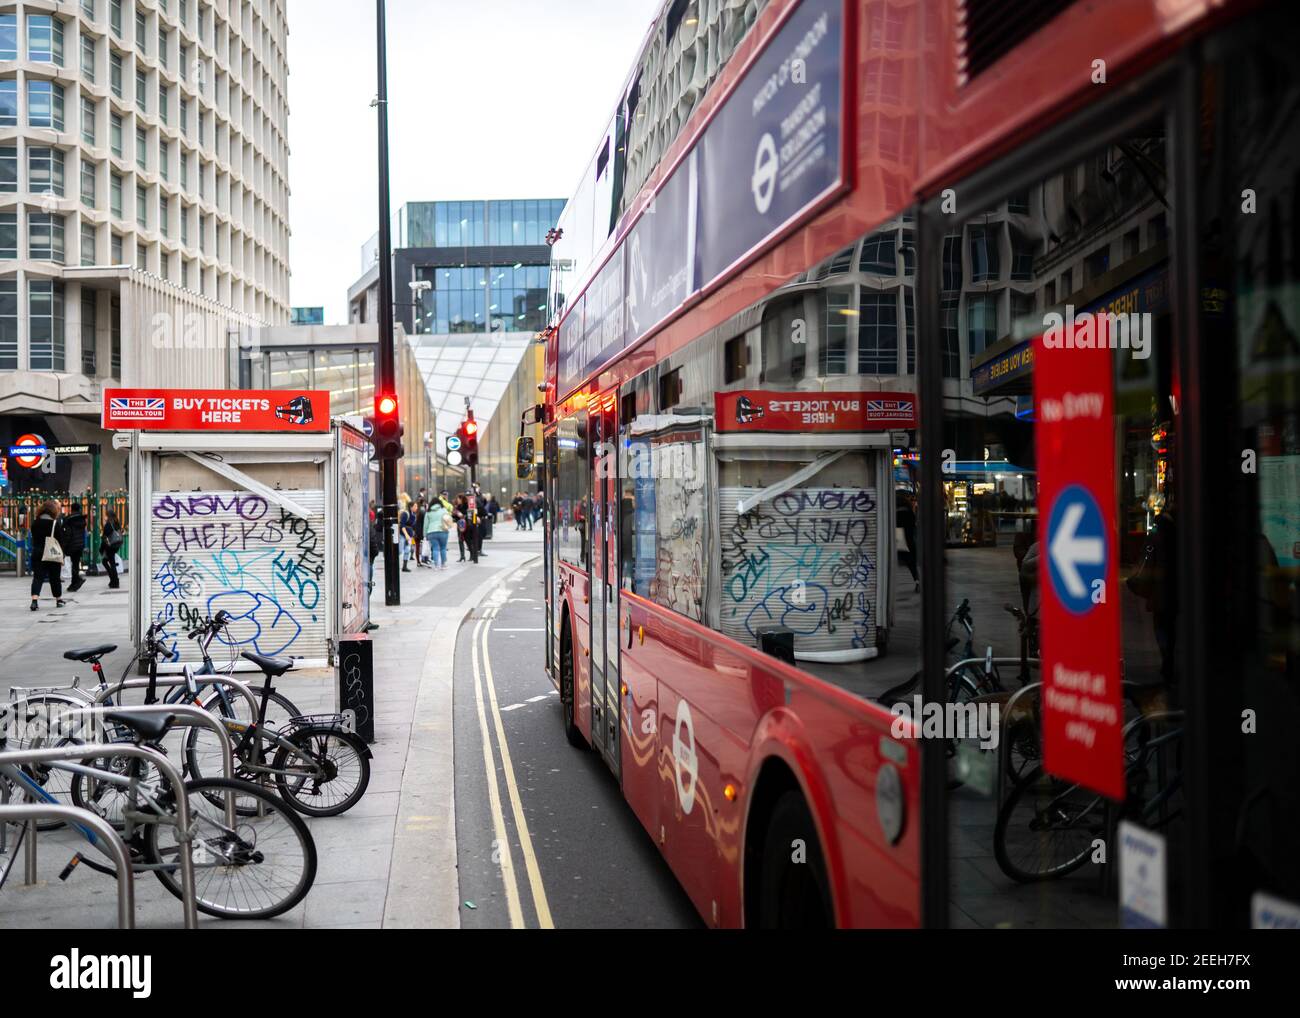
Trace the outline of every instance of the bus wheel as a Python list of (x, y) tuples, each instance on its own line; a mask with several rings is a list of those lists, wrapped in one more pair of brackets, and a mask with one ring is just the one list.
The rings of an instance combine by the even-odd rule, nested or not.
[(824, 860), (813, 820), (800, 792), (791, 789), (782, 794), (773, 808), (764, 841), (759, 892), (759, 928), (825, 929), (833, 927), (833, 915)]
[(566, 619), (561, 642), (560, 670), (561, 674), (561, 701), (564, 732), (567, 740), (573, 747), (584, 748), (586, 743), (575, 722), (576, 684), (575, 664), (572, 641)]

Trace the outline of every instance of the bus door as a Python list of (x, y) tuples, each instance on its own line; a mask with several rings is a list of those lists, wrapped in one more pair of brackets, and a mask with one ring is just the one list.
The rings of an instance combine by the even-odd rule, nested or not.
[[(589, 531), (591, 572), (590, 641), (592, 715), (591, 742), (612, 763), (616, 759), (618, 726), (617, 657), (618, 653), (617, 574), (618, 567), (613, 522), (617, 520), (615, 399), (594, 403), (590, 412), (592, 492), (591, 526)], [(612, 626), (613, 636), (607, 635)]]
[(611, 392), (603, 398), (599, 413), (602, 441), (600, 454), (596, 459), (597, 478), (593, 491), (601, 504), (599, 530), (593, 530), (594, 538), (602, 543), (604, 551), (600, 605), (593, 605), (592, 627), (602, 626), (603, 639), (593, 639), (593, 646), (604, 650), (599, 664), (605, 679), (605, 709), (603, 726), (598, 735), (593, 725), (593, 741), (602, 747), (613, 770), (618, 774), (620, 693), (619, 688), (620, 621), (619, 594), (619, 505), (617, 392)]
[(553, 424), (545, 433), (543, 439), (543, 473), (539, 489), (543, 499), (543, 513), (541, 524), (544, 541), (544, 584), (546, 608), (545, 667), (557, 684), (559, 680), (559, 665), (555, 621), (559, 608), (556, 570), (553, 558), (555, 548), (552, 528), (554, 517), (554, 498), (556, 489), (557, 459), (556, 429)]

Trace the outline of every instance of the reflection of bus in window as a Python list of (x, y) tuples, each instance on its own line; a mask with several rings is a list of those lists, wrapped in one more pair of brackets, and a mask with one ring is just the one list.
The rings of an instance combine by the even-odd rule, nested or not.
[[(1300, 903), (1294, 690), (1300, 653), (1296, 374), (1292, 202), (1241, 216), (1242, 179), (1267, 179), (1280, 195), (1294, 176), (1300, 106), (1299, 29), (1282, 4), (1226, 3), (1187, 15), (1174, 38), (1151, 5), (1127, 5), (1121, 41), (1105, 5), (1072, 5), (966, 50), (971, 88), (927, 69), (959, 58), (951, 42), (923, 29), (949, 20), (950, 4), (767, 0), (734, 50), (745, 59), (707, 64), (715, 79), (683, 105), (640, 100), (666, 92), (659, 49), (677, 3), (666, 7), (601, 139), (622, 138), (602, 175), (595, 151), (552, 253), (565, 296), (547, 332), (546, 433), (557, 530), (547, 547), (547, 662), (569, 742), (596, 750), (705, 922), (715, 926), (1117, 926), (1117, 859), (1095, 863), (1094, 843), (1119, 844), (1107, 819), (1055, 833), (1033, 797), (1053, 790), (1036, 709), (1014, 766), (960, 767), (954, 742), (895, 725), (898, 688), (935, 705), (952, 697), (949, 669), (961, 663), (944, 635), (959, 606), (973, 614), (975, 659), (1005, 661), (1006, 693), (1041, 684), (1045, 654), (1079, 649), (1080, 637), (1037, 638), (1035, 611), (1055, 589), (1037, 578), (1052, 567), (1067, 579), (1114, 550), (1119, 584), (1090, 585), (1089, 598), (1120, 617), (1118, 681), (1166, 686), (1164, 729), (1212, 703), (1162, 763), (1214, 760), (1182, 786), (1168, 825), (1170, 915), (1184, 925), (1245, 923), (1254, 893)], [(1079, 348), (1078, 356), (1112, 357), (1111, 412), (1094, 414), (1115, 431), (1114, 490), (1098, 493), (1110, 543), (1075, 522), (1056, 545), (1039, 540), (1040, 479), (1071, 454), (1039, 455), (1050, 429), (1034, 404), (1043, 333), (1034, 324), (1066, 311), (1150, 316), (1142, 353)], [(1079, 39), (1105, 40), (1107, 75), (1134, 88), (1090, 91), (1058, 70), (1077, 60)], [(1218, 752), (1256, 693), (1269, 696), (1284, 722)], [(789, 102), (779, 63), (802, 39), (821, 78)], [(588, 450), (598, 440), (615, 444), (616, 469), (600, 475)], [(998, 825), (999, 813), (1017, 790), (1027, 822)], [(1169, 131), (1175, 111), (1199, 110), (1195, 132)], [(598, 281), (625, 280), (623, 318)], [(600, 523), (586, 539), (567, 533), (579, 517)], [(799, 160), (797, 145), (813, 137), (824, 152)], [(851, 94), (861, 109), (814, 108)], [(941, 197), (956, 171), (958, 212)], [(769, 161), (763, 133), (788, 139)], [(1159, 766), (1132, 785), (1160, 789)], [(813, 864), (791, 862), (794, 840)]]

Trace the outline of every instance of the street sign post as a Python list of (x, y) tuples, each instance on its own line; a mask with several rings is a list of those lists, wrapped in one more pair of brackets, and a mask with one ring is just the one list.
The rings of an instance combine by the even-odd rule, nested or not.
[(1042, 669), (1043, 758), (1045, 771), (1119, 800), (1124, 798), (1123, 719), (1120, 662), (1120, 630), (1116, 530), (1115, 441), (1112, 407), (1112, 352), (1099, 340), (1097, 349), (1048, 348), (1041, 336), (1035, 342), (1034, 388), (1039, 492), (1039, 567)]

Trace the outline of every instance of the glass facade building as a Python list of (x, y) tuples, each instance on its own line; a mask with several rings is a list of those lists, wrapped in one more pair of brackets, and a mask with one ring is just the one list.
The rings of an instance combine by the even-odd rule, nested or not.
[(532, 246), (545, 244), (547, 232), (557, 223), (565, 203), (564, 199), (516, 199), (491, 201), (441, 201), (408, 203), (399, 210), (394, 246), (411, 248), (436, 247)]

